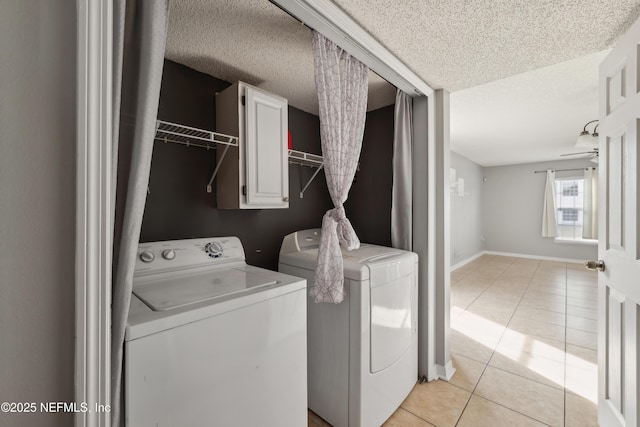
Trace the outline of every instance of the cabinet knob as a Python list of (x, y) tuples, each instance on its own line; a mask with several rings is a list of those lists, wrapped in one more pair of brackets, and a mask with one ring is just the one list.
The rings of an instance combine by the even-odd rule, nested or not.
[(288, 202), (289, 201), (289, 197), (285, 197), (287, 196), (283, 197), (283, 201), (285, 202)]

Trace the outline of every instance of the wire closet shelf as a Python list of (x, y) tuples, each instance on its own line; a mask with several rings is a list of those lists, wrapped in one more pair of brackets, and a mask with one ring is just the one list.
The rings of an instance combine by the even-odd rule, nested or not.
[[(239, 138), (237, 137), (174, 123), (160, 120), (156, 120), (156, 129), (155, 140), (160, 142), (182, 144), (180, 145), (199, 147), (207, 149), (216, 149), (218, 144), (224, 145), (224, 150), (219, 157), (212, 175), (207, 185), (207, 192), (212, 193), (212, 184), (227, 153), (229, 147), (239, 147)], [(322, 169), (324, 165), (324, 160), (322, 156), (291, 149), (288, 152), (288, 163), (317, 168), (315, 172), (300, 192), (301, 199), (304, 193), (311, 183)]]
[(288, 151), (289, 163), (312, 167), (319, 167), (323, 166), (324, 161), (322, 156), (304, 152), (291, 149)]
[(195, 146), (210, 149), (215, 149), (217, 144), (222, 144), (228, 146), (238, 147), (238, 137), (231, 136), (215, 132), (164, 121), (156, 120), (156, 132), (155, 139), (160, 141), (180, 144), (188, 146)]
[(305, 166), (313, 167), (317, 168), (314, 173), (301, 190), (299, 194), (299, 198), (303, 198), (305, 192), (312, 182), (323, 168), (324, 164), (324, 160), (322, 156), (317, 155), (299, 151), (290, 149), (288, 152), (289, 163), (294, 164)]
[(156, 132), (155, 139), (167, 143), (172, 143), (181, 144), (187, 146), (194, 146), (208, 149), (216, 149), (217, 144), (224, 144), (224, 150), (218, 160), (214, 171), (206, 187), (207, 192), (212, 193), (212, 184), (227, 153), (229, 147), (238, 147), (240, 138), (211, 131), (196, 128), (165, 121), (156, 120)]

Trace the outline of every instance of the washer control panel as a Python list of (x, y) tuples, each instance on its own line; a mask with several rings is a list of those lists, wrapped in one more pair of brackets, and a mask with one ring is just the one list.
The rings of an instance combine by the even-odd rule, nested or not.
[(150, 251), (144, 250), (139, 255), (140, 260), (146, 263), (149, 263), (154, 261), (155, 257), (154, 253)]
[(223, 256), (224, 252), (224, 248), (220, 242), (216, 241), (208, 242), (205, 246), (205, 250), (209, 257), (214, 258), (219, 258)]
[(135, 273), (144, 273), (177, 270), (181, 270), (192, 267), (213, 266), (219, 263), (224, 263), (234, 261), (245, 261), (245, 256), (241, 241), (236, 237), (215, 237), (211, 238), (193, 239), (144, 243), (139, 244), (137, 254)]

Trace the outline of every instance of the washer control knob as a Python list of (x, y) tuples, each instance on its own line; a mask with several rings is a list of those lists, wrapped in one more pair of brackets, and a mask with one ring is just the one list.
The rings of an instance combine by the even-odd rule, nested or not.
[(205, 251), (208, 255), (209, 257), (214, 258), (218, 258), (223, 256), (224, 250), (222, 246), (219, 242), (210, 242), (205, 245)]
[(176, 254), (175, 250), (171, 249), (164, 249), (162, 253), (162, 257), (166, 260), (172, 260), (176, 258)]
[(142, 261), (146, 263), (150, 263), (151, 262), (155, 259), (155, 255), (152, 252), (148, 251), (143, 251), (139, 256)]

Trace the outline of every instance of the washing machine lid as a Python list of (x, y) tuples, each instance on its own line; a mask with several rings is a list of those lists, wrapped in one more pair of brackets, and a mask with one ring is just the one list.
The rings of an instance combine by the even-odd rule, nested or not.
[(198, 274), (186, 275), (179, 278), (173, 277), (155, 280), (149, 283), (139, 283), (133, 285), (133, 293), (148, 306), (155, 311), (169, 310), (221, 297), (227, 297), (234, 294), (241, 295), (245, 293), (254, 291), (258, 288), (276, 285), (278, 281), (264, 275), (238, 268), (226, 268)]

